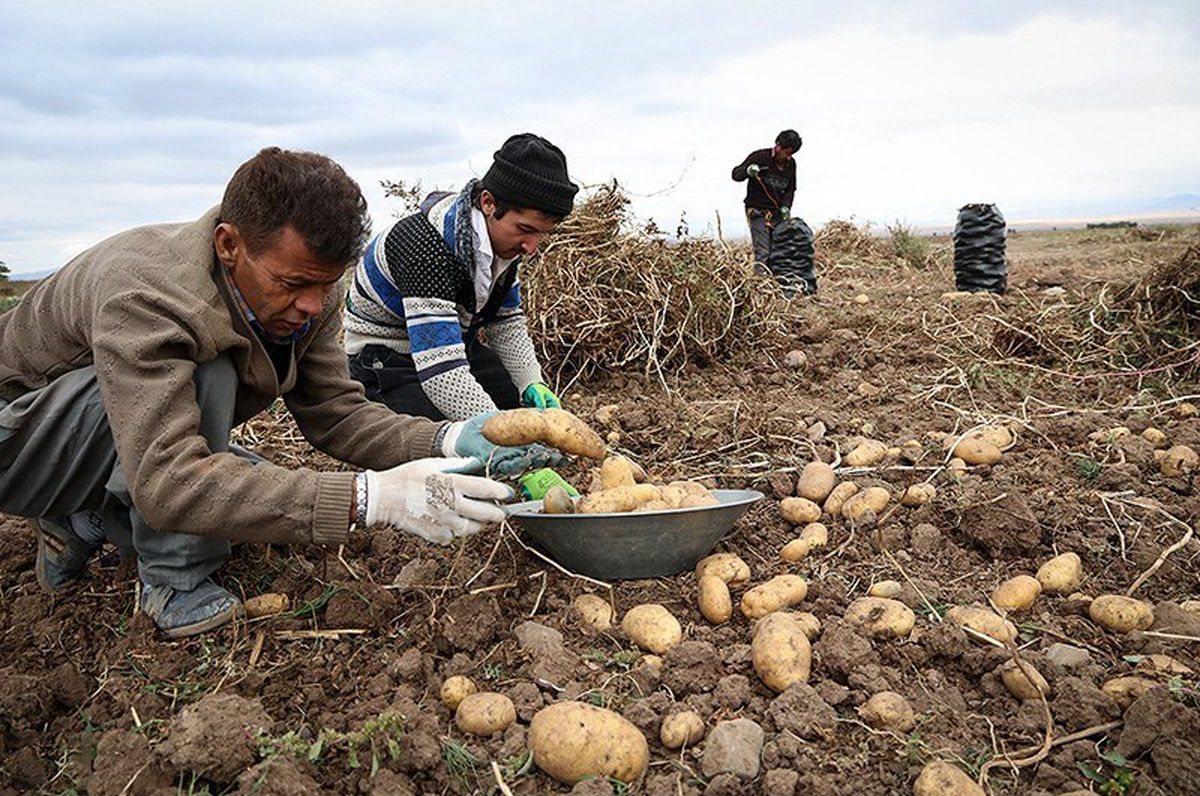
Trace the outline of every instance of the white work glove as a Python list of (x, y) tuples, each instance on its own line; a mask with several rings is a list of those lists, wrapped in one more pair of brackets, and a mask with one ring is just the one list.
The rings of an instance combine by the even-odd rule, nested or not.
[(761, 166), (757, 164), (751, 164), (747, 167), (746, 172), (749, 177), (756, 177), (761, 170)]
[(453, 538), (471, 535), (481, 530), (486, 524), (500, 521), (506, 516), (502, 508), (486, 500), (507, 500), (513, 497), (513, 490), (506, 485), (479, 476), (465, 475), (464, 471), (478, 468), (478, 463), (470, 458), (427, 458), (406, 463), (385, 471), (366, 471), (367, 493), (367, 510), (365, 520), (367, 526), (387, 524), (437, 544), (448, 544)]

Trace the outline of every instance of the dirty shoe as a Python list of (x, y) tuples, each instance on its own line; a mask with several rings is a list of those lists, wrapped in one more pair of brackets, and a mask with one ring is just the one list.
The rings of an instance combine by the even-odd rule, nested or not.
[(236, 597), (210, 580), (206, 579), (191, 591), (180, 591), (164, 585), (151, 586), (144, 583), (141, 599), (141, 608), (168, 637), (175, 638), (198, 634), (221, 626), (240, 613), (242, 605)]
[[(38, 518), (31, 520), (38, 541), (35, 567), (36, 579), (43, 589), (52, 594), (59, 591), (84, 574), (91, 555), (101, 546), (104, 536), (98, 515), (93, 512), (82, 512), (68, 517)], [(83, 533), (78, 532), (82, 527)]]

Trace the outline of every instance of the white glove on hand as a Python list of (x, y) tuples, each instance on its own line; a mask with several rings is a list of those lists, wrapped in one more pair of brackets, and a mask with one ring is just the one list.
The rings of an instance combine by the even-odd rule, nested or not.
[(472, 458), (427, 458), (410, 462), (385, 471), (366, 471), (367, 491), (367, 510), (365, 521), (366, 526), (387, 524), (438, 544), (448, 544), (453, 538), (472, 535), (489, 523), (501, 521), (506, 515), (501, 508), (484, 500), (507, 500), (513, 497), (513, 490), (506, 485), (478, 476), (466, 475), (462, 472), (478, 466)]

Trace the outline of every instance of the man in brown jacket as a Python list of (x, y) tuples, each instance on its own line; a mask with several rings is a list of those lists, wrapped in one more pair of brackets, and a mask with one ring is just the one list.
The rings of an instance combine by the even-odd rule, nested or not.
[[(35, 518), (38, 581), (48, 591), (58, 591), (84, 575), (90, 557), (106, 539), (138, 557), (143, 609), (170, 637), (194, 634), (221, 625), (240, 610), (239, 600), (209, 578), (229, 555), (231, 541), (338, 544), (357, 526), (389, 524), (442, 544), (504, 517), (492, 500), (510, 498), (509, 486), (464, 473), (488, 458), (504, 474), (554, 463), (541, 448), (496, 448), (481, 437), (482, 418), (452, 423), (403, 416), (365, 399), (361, 385), (349, 378), (341, 341), (341, 274), (360, 257), (370, 222), (359, 187), (336, 163), (320, 155), (268, 148), (240, 167), (228, 185), (222, 203), (195, 222), (142, 227), (116, 235), (88, 250), (29, 291), (15, 309), (0, 317), (0, 511)], [(230, 429), (264, 410), (280, 396), (313, 447), (366, 472), (318, 472), (276, 466), (229, 444)]]

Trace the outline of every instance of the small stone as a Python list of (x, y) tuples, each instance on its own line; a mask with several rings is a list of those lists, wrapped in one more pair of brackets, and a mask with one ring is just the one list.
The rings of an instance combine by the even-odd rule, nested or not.
[(701, 765), (704, 776), (710, 778), (726, 773), (733, 774), (742, 779), (749, 780), (759, 776), (760, 758), (764, 741), (764, 732), (761, 726), (752, 720), (742, 718), (718, 723), (710, 733), (704, 747)]
[(807, 362), (807, 356), (802, 350), (794, 349), (787, 352), (784, 358), (785, 365), (790, 368), (797, 369), (803, 368)]
[(1046, 648), (1045, 655), (1055, 666), (1065, 670), (1076, 670), (1091, 662), (1091, 656), (1087, 650), (1064, 643), (1055, 643)]
[(794, 793), (799, 779), (799, 772), (789, 769), (780, 768), (768, 771), (764, 778), (762, 792), (768, 794), (785, 796)]

